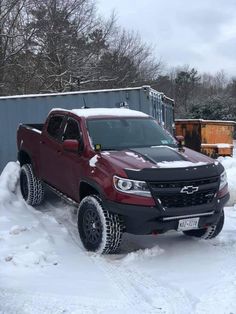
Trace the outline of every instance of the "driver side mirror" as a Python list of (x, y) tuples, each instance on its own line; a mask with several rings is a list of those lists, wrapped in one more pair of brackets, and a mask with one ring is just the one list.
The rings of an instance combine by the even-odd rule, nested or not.
[(80, 142), (79, 144), (78, 140), (73, 140), (67, 139), (69, 140), (65, 140), (63, 143), (63, 150), (69, 152), (74, 153), (78, 153), (80, 146)]

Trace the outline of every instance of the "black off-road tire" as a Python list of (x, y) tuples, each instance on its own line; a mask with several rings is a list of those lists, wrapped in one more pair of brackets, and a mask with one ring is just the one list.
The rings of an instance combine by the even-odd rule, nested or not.
[(95, 195), (91, 195), (86, 197), (81, 201), (78, 212), (78, 229), (80, 236), (82, 242), (86, 250), (94, 252), (101, 254), (107, 254), (116, 252), (120, 245), (123, 232), (123, 226), (121, 222), (120, 217), (116, 214), (111, 213), (105, 209), (102, 204), (102, 201), (99, 196)]
[(42, 182), (35, 176), (33, 172), (32, 165), (30, 164), (25, 164), (21, 167), (20, 176), (20, 186), (22, 195), (27, 204), (31, 205), (32, 206), (38, 205), (43, 201), (44, 195), (44, 188)]
[(224, 224), (224, 210), (222, 210), (220, 217), (216, 225), (212, 225), (208, 227), (203, 229), (199, 229), (193, 230), (183, 231), (184, 234), (190, 236), (206, 239), (206, 240), (211, 239), (215, 237), (222, 231)]

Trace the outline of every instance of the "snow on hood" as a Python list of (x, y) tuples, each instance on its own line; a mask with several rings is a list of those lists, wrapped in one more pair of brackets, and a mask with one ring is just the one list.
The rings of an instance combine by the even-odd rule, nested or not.
[(96, 167), (96, 165), (98, 161), (99, 157), (100, 158), (96, 153), (96, 155), (92, 157), (89, 161), (90, 168), (91, 167)]
[(159, 166), (157, 167), (162, 168), (178, 168), (193, 167), (205, 165), (208, 163), (202, 162), (200, 162), (194, 163), (190, 161), (176, 161), (168, 162), (164, 161), (156, 164)]
[(183, 153), (179, 152), (178, 150), (167, 146), (155, 146), (157, 147), (144, 148), (130, 149), (118, 151), (101, 152), (101, 156), (106, 159), (110, 162), (123, 169), (131, 169), (136, 171), (148, 168), (173, 168), (190, 167), (194, 167), (206, 165), (210, 163), (214, 163), (214, 160), (206, 156), (199, 154), (188, 149)]

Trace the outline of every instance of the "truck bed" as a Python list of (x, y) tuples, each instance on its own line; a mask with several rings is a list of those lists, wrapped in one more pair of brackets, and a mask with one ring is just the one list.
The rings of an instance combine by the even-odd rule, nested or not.
[(44, 124), (22, 124), (21, 126), (25, 127), (25, 128), (37, 131), (39, 131), (41, 134), (43, 127)]

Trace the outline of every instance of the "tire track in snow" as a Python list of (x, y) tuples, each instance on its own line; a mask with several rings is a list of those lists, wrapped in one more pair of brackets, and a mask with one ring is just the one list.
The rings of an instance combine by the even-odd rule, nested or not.
[[(105, 302), (100, 300), (100, 299), (88, 296), (60, 295), (40, 292), (34, 293), (30, 291), (25, 291), (23, 287), (16, 288), (8, 287), (8, 288), (0, 286), (0, 314), (17, 314), (30, 313), (39, 314), (43, 313), (47, 314), (51, 313), (55, 314), (60, 313), (107, 313), (120, 313), (122, 310), (123, 303), (118, 301), (122, 298), (109, 299), (105, 299)], [(62, 229), (71, 230), (69, 234), (69, 241), (77, 244), (73, 246), (78, 248), (78, 255), (87, 258), (89, 262), (93, 263), (88, 253), (82, 250), (78, 246), (78, 235), (76, 238), (71, 227), (71, 219), (62, 219), (63, 223), (58, 224), (58, 223), (54, 217), (44, 210), (41, 212), (23, 203), (23, 209), (26, 213), (26, 217), (30, 218), (30, 224), (34, 221), (34, 228), (39, 228), (43, 233), (42, 237), (47, 237), (51, 243), (55, 244), (58, 240), (56, 242), (53, 236), (58, 235), (64, 236)], [(97, 267), (97, 272), (100, 273), (100, 267)], [(50, 210), (55, 209), (51, 205)], [(58, 249), (58, 245), (56, 243), (56, 248)]]
[[(196, 300), (196, 297), (190, 295), (182, 288), (176, 287), (162, 280), (158, 282), (154, 281), (146, 272), (141, 274), (138, 268), (132, 264), (132, 268), (129, 264), (125, 265), (119, 264), (118, 260), (112, 261), (107, 258), (84, 252), (84, 254), (90, 255), (94, 262), (101, 270), (119, 290), (124, 299), (124, 313), (131, 311), (138, 313), (161, 313), (159, 314), (176, 313), (209, 313), (206, 309), (215, 309), (220, 308), (220, 304), (227, 309), (227, 303), (234, 305), (232, 302), (233, 296), (236, 292), (236, 287), (234, 283), (235, 280), (229, 274), (236, 274), (236, 267), (231, 267), (226, 269), (220, 284), (216, 287), (214, 286), (205, 294)], [(75, 243), (83, 250), (82, 245), (79, 239), (76, 222), (72, 220), (77, 218), (73, 213), (74, 208), (66, 204), (61, 200), (46, 203), (46, 213), (55, 217), (58, 222), (64, 226)], [(215, 246), (225, 254), (230, 251), (228, 239), (216, 239), (207, 244)], [(222, 294), (222, 286), (227, 292), (226, 302), (221, 302)], [(212, 301), (219, 300), (219, 306), (214, 306), (218, 303)], [(221, 312), (224, 313), (231, 313), (229, 312)]]
[[(207, 292), (201, 296), (198, 303), (196, 305), (195, 310), (195, 314), (221, 313), (230, 314), (236, 314), (236, 263), (232, 264), (227, 264), (226, 267), (221, 270), (220, 273), (216, 274), (216, 277), (221, 277), (217, 284), (213, 284)], [(236, 246), (236, 238), (235, 233), (236, 229), (234, 226), (234, 230), (228, 230), (222, 235), (208, 243), (208, 245), (217, 247), (226, 257), (229, 253), (234, 256), (236, 261), (236, 253), (232, 248)]]
[(125, 265), (119, 264), (113, 261), (108, 261), (103, 257), (94, 255), (92, 257), (95, 263), (99, 265), (110, 278), (118, 286), (120, 290), (126, 297), (129, 308), (133, 310), (136, 313), (142, 313), (175, 314), (179, 313), (184, 314), (189, 314), (192, 310), (193, 306), (188, 295), (182, 290), (177, 289), (166, 282), (160, 281), (158, 283), (145, 273), (144, 272), (140, 273), (140, 270), (135, 266), (130, 267)]
[[(106, 258), (92, 253), (88, 253), (84, 251), (84, 254), (89, 255), (93, 261), (95, 265), (99, 267), (104, 274), (117, 287), (124, 299), (124, 304), (123, 313), (131, 311), (137, 313), (158, 313), (162, 314), (171, 313), (179, 313), (179, 309), (181, 308), (181, 314), (188, 313), (192, 307), (191, 303), (185, 292), (176, 289), (165, 282), (157, 283), (146, 274), (141, 274), (137, 268), (130, 267), (122, 264), (118, 265), (116, 261), (106, 260)], [(51, 215), (62, 225), (66, 228), (73, 241), (83, 250), (82, 245), (79, 239), (76, 222), (72, 220), (76, 219), (76, 217), (73, 213), (75, 209), (71, 206), (58, 199), (54, 202), (49, 200), (44, 206), (41, 206), (43, 211), (49, 215)]]
[(232, 277), (229, 276), (223, 277), (217, 285), (213, 285), (209, 290), (209, 291), (202, 296), (197, 304), (196, 303), (195, 312), (197, 314), (219, 313), (232, 314), (236, 314), (236, 298), (235, 300), (236, 292), (236, 279), (235, 272), (234, 268), (234, 272)]
[(19, 291), (0, 290), (0, 314), (67, 314), (109, 314), (107, 313), (119, 314), (123, 311), (122, 307), (117, 306), (114, 304), (109, 304), (109, 302), (101, 304), (95, 302), (91, 299), (84, 300), (80, 300), (79, 297), (48, 294), (31, 294)]

